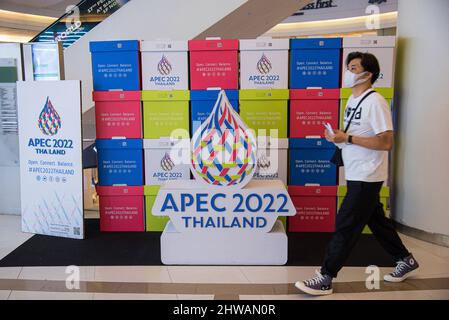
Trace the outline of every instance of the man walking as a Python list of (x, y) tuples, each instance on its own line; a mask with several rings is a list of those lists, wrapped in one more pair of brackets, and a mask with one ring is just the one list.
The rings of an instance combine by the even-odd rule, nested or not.
[(345, 168), (345, 177), (347, 181), (347, 193), (336, 218), (336, 230), (327, 248), (325, 259), (321, 269), (314, 278), (308, 280), (296, 282), (295, 286), (303, 292), (313, 295), (321, 295), (332, 294), (332, 279), (336, 278), (366, 225), (368, 225), (376, 238), (384, 249), (398, 262), (394, 271), (384, 277), (384, 281), (395, 282), (400, 282), (406, 279), (418, 268), (418, 264), (410, 252), (406, 249), (394, 228), (391, 220), (386, 217), (379, 196), (383, 183), (388, 177), (388, 153), (392, 148), (394, 139), (391, 112), (388, 104), (384, 98), (373, 90), (372, 86), (380, 75), (380, 68), (377, 58), (370, 53), (352, 52), (346, 60), (347, 69), (344, 76), (345, 85), (352, 88), (352, 95), (349, 99), (345, 111), (344, 121), (346, 132), (338, 130), (331, 132), (325, 131), (326, 139), (342, 149), (342, 156)]

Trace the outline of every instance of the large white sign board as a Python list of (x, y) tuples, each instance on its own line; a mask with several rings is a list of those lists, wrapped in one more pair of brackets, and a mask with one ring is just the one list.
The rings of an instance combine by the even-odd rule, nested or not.
[(84, 238), (83, 217), (82, 147), (81, 130), (81, 94), (80, 81), (58, 81), (30, 82), (18, 82), (19, 137), (20, 147), (21, 204), (22, 218), (22, 231), (27, 232), (48, 235), (80, 239)]
[(161, 237), (161, 259), (164, 264), (173, 265), (185, 264), (192, 265), (198, 264), (217, 265), (284, 265), (288, 260), (288, 239), (282, 223), (277, 219), (282, 216), (295, 216), (296, 210), (282, 180), (251, 180), (256, 169), (257, 161), (257, 149), (255, 137), (250, 133), (246, 125), (231, 105), (224, 91), (221, 91), (211, 114), (193, 135), (191, 146), (191, 170), (196, 180), (181, 180), (165, 182), (161, 187), (151, 210), (154, 216), (168, 216), (170, 220)]
[(177, 231), (186, 233), (213, 232), (222, 231), (254, 234), (255, 232), (266, 233), (271, 231), (279, 216), (295, 216), (296, 210), (285, 187), (281, 180), (252, 181), (245, 187), (239, 190), (233, 190), (226, 187), (212, 192), (200, 182), (191, 180), (167, 181), (160, 189), (152, 209), (152, 214), (156, 216), (169, 216), (172, 223)]
[(253, 180), (240, 190), (224, 187), (222, 191), (211, 190), (197, 181), (170, 181), (162, 185), (152, 208), (152, 214), (156, 216), (169, 216), (170, 220), (161, 237), (161, 261), (167, 265), (285, 265), (288, 257), (288, 239), (282, 223), (276, 219), (280, 216), (293, 216), (297, 213), (282, 180), (267, 180), (261, 181)]

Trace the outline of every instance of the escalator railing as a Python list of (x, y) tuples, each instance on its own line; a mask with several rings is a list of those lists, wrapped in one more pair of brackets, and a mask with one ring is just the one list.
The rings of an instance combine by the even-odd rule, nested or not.
[(64, 49), (70, 46), (104, 20), (128, 3), (131, 0), (83, 0), (76, 5), (68, 7), (65, 14), (31, 40), (30, 42), (51, 42), (58, 41), (62, 42)]

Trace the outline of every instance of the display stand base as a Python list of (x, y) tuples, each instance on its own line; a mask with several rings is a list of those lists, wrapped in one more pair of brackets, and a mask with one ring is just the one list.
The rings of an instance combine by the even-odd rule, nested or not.
[(223, 231), (211, 232), (177, 232), (172, 223), (168, 223), (161, 237), (161, 259), (163, 264), (168, 265), (286, 265), (288, 257), (288, 239), (283, 225), (281, 221), (277, 221), (271, 231), (267, 233), (255, 233), (251, 234), (245, 233)]

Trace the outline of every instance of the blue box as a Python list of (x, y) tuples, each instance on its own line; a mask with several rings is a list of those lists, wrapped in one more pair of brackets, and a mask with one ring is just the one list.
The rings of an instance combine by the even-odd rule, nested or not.
[(315, 138), (293, 138), (289, 140), (290, 162), (289, 185), (302, 186), (309, 184), (318, 184), (322, 186), (333, 186), (337, 184), (337, 167), (333, 164), (330, 161), (335, 151), (335, 145), (323, 139)]
[[(192, 134), (197, 130), (201, 123), (203, 123), (211, 113), (219, 94), (220, 90), (193, 90), (190, 92), (191, 106), (191, 122)], [(235, 110), (239, 112), (239, 90), (225, 90), (228, 99)]]
[(110, 41), (90, 42), (90, 51), (92, 55), (92, 70), (94, 91), (120, 90), (129, 91), (141, 90), (140, 54), (139, 49), (139, 41), (135, 40), (128, 40), (124, 41)]
[(98, 153), (99, 186), (125, 185), (132, 186), (137, 186), (144, 185), (143, 181), (143, 144), (142, 139), (96, 139), (96, 145)]
[(313, 38), (309, 39), (292, 39), (290, 45), (291, 49), (290, 68), (290, 88), (295, 89), (305, 89), (311, 87), (320, 87), (324, 89), (334, 89), (340, 87), (341, 54), (342, 42), (342, 38)]

